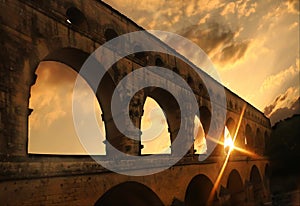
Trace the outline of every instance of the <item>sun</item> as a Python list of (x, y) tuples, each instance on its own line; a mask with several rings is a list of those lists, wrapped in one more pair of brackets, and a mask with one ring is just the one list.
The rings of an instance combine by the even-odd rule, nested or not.
[(227, 155), (227, 153), (232, 151), (234, 148), (234, 143), (229, 131), (227, 127), (225, 125), (224, 138), (224, 149), (226, 153)]

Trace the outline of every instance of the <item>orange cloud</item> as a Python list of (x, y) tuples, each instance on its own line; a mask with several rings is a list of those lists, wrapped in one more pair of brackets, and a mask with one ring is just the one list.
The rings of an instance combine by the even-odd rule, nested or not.
[(235, 13), (235, 9), (236, 5), (234, 2), (231, 2), (229, 3), (225, 6), (223, 10), (220, 14), (223, 16), (225, 16), (229, 14), (233, 14)]
[(277, 122), (286, 118), (290, 117), (295, 114), (300, 114), (300, 101), (299, 88), (291, 87), (286, 91), (286, 92), (277, 96), (273, 102), (264, 109), (264, 114), (270, 118), (271, 122), (272, 126), (273, 125)]
[(293, 65), (288, 68), (288, 69), (280, 71), (279, 73), (270, 76), (265, 79), (261, 86), (260, 91), (264, 93), (265, 92), (271, 90), (275, 90), (281, 87), (288, 82), (296, 78), (299, 78), (299, 71), (300, 73), (299, 66), (299, 59), (296, 60), (296, 65)]

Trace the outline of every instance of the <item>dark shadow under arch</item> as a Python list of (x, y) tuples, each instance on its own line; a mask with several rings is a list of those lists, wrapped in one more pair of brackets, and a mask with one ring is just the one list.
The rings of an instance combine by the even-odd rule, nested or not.
[[(203, 206), (207, 205), (207, 202), (209, 198), (213, 185), (212, 181), (206, 176), (202, 174), (195, 176), (190, 182), (186, 190), (185, 199), (185, 205), (188, 206)], [(217, 195), (215, 192), (214, 196), (214, 200), (212, 204), (210, 205), (219, 205), (217, 204), (218, 202)]]
[(126, 182), (115, 186), (110, 189), (103, 195), (100, 198), (95, 204), (95, 206), (114, 206), (118, 205), (127, 206), (163, 206), (163, 204), (159, 197), (149, 188), (146, 186), (140, 183), (136, 182)]
[(256, 205), (259, 205), (263, 203), (263, 184), (261, 176), (259, 171), (257, 167), (257, 166), (254, 165), (251, 169), (250, 178), (250, 180), (252, 187), (251, 195), (253, 195), (253, 199)]
[(228, 177), (227, 184), (227, 189), (229, 192), (230, 196), (229, 205), (243, 205), (245, 201), (244, 185), (243, 184), (242, 179), (238, 171), (234, 169), (235, 170), (232, 170)]
[(262, 154), (264, 150), (264, 142), (265, 144), (263, 137), (264, 139), (263, 134), (259, 128), (257, 128), (255, 138), (255, 145), (256, 151), (260, 154)]
[(270, 184), (271, 170), (269, 164), (266, 164), (265, 166), (264, 181), (265, 187), (268, 191), (269, 189)]
[(263, 139), (264, 137), (264, 154), (266, 154), (269, 149), (270, 137), (267, 131), (265, 131), (264, 135)]
[(67, 47), (65, 48), (61, 48), (50, 52), (42, 61), (54, 61), (62, 63), (67, 65), (72, 68), (77, 72), (79, 72), (81, 67), (86, 60), (89, 56), (90, 54), (85, 52), (81, 50), (76, 48)]

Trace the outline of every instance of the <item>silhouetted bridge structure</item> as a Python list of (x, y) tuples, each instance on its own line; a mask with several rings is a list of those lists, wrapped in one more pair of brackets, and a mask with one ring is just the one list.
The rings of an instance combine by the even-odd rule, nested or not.
[[(5, 0), (0, 2), (1, 17), (0, 36), (1, 45), (0, 56), (0, 178), (0, 205), (146, 205), (170, 205), (174, 204), (205, 205), (226, 157), (223, 146), (218, 146), (206, 160), (199, 162), (192, 149), (175, 165), (168, 169), (152, 175), (135, 177), (118, 174), (105, 169), (88, 156), (28, 154), (28, 117), (31, 112), (29, 108), (30, 90), (36, 79), (35, 71), (40, 62), (49, 60), (64, 63), (78, 72), (86, 58), (98, 47), (113, 38), (123, 34), (143, 29), (112, 8), (100, 1), (92, 0), (61, 1)], [(213, 205), (258, 205), (270, 201), (269, 182), (269, 165), (264, 153), (270, 134), (270, 121), (261, 112), (227, 89), (225, 89), (226, 99), (226, 125), (232, 134), (236, 130), (242, 109), (246, 105), (245, 112), (237, 136), (236, 145), (257, 155), (255, 156), (234, 151), (230, 157), (213, 199)], [(97, 93), (103, 113), (107, 140), (119, 150), (125, 153), (138, 156), (141, 152), (141, 143), (124, 137), (116, 128), (111, 118), (110, 101), (115, 87), (122, 78), (135, 69), (148, 65), (162, 66), (179, 74), (191, 87), (199, 104), (200, 120), (206, 133), (211, 121), (212, 103), (208, 94), (215, 91), (207, 91), (204, 84), (183, 61), (162, 53), (148, 52), (147, 54), (131, 55), (122, 59), (109, 70), (100, 86), (106, 91)], [(158, 88), (148, 88), (139, 92), (133, 99), (129, 109), (133, 123), (139, 128), (145, 99), (151, 97), (156, 100), (165, 112), (168, 123), (171, 142), (175, 139), (180, 123), (178, 119), (180, 112), (177, 104), (170, 94)], [(130, 160), (120, 161), (119, 168), (125, 171), (130, 169)], [(145, 160), (151, 169), (154, 160), (145, 156)], [(160, 155), (156, 161), (162, 161), (166, 156)], [(187, 138), (193, 133), (187, 130)]]

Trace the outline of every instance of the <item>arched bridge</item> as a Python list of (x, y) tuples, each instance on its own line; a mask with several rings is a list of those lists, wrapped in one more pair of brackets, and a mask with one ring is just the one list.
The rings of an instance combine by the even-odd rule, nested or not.
[[(103, 2), (94, 0), (41, 1), (26, 0), (12, 1), (6, 0), (0, 2), (1, 19), (0, 32), (2, 47), (0, 51), (0, 177), (0, 199), (2, 205), (174, 205), (260, 205), (270, 200), (269, 185), (269, 164), (264, 152), (268, 144), (270, 133), (270, 121), (261, 112), (228, 89), (224, 88), (226, 102), (221, 106), (222, 96), (212, 88), (223, 88), (223, 86), (199, 69), (200, 73), (214, 86), (209, 88), (185, 60), (162, 52), (141, 52), (124, 57), (106, 71), (99, 87), (95, 88), (97, 98), (103, 113), (102, 118), (105, 127), (106, 141), (120, 151), (131, 156), (143, 156), (145, 165), (133, 169), (137, 171), (159, 167), (172, 157), (172, 145), (170, 154), (153, 156), (142, 155), (141, 133), (134, 130), (133, 134), (138, 140), (131, 139), (118, 130), (112, 117), (111, 102), (114, 91), (121, 80), (133, 71), (146, 66), (156, 66), (163, 67), (182, 78), (190, 88), (197, 102), (197, 112), (207, 142), (211, 138), (219, 139), (219, 143), (204, 161), (199, 161), (199, 156), (206, 154), (197, 153), (195, 147), (190, 145), (184, 156), (170, 168), (148, 176), (130, 176), (112, 172), (100, 165), (87, 155), (61, 155), (33, 154), (28, 151), (29, 139), (28, 135), (29, 117), (32, 111), (29, 107), (31, 88), (39, 77), (35, 73), (40, 63), (48, 61), (62, 63), (78, 73), (88, 56), (97, 48), (110, 40), (123, 34), (144, 30), (138, 25)], [(165, 113), (170, 141), (174, 142), (178, 134), (182, 117), (187, 118), (190, 124), (194, 125), (195, 114), (182, 114), (178, 103), (172, 94), (166, 90), (155, 87), (148, 87), (138, 91), (131, 99), (128, 112), (134, 128), (141, 128), (141, 120), (144, 114), (144, 105), (148, 97), (154, 99)], [(175, 83), (173, 75), (164, 80), (158, 76), (155, 81), (168, 85), (169, 91), (176, 90), (182, 95), (186, 90)], [(227, 130), (231, 137), (236, 136), (235, 143), (237, 150), (233, 150), (229, 157), (223, 145)], [(132, 170), (133, 160), (125, 159), (118, 160), (118, 167), (120, 171)], [(213, 113), (218, 120), (221, 110), (226, 111), (223, 127), (218, 126), (212, 117)], [(172, 50), (152, 35), (148, 35), (154, 44), (163, 50)], [(185, 139), (193, 140), (194, 127), (184, 127)], [(124, 91), (119, 93), (120, 102), (128, 94)], [(129, 131), (133, 128), (124, 121), (124, 125)], [(217, 132), (209, 134), (210, 127)], [(108, 146), (105, 154), (111, 155)], [(116, 160), (106, 159), (107, 162)], [(227, 167), (223, 167), (225, 161)]]

